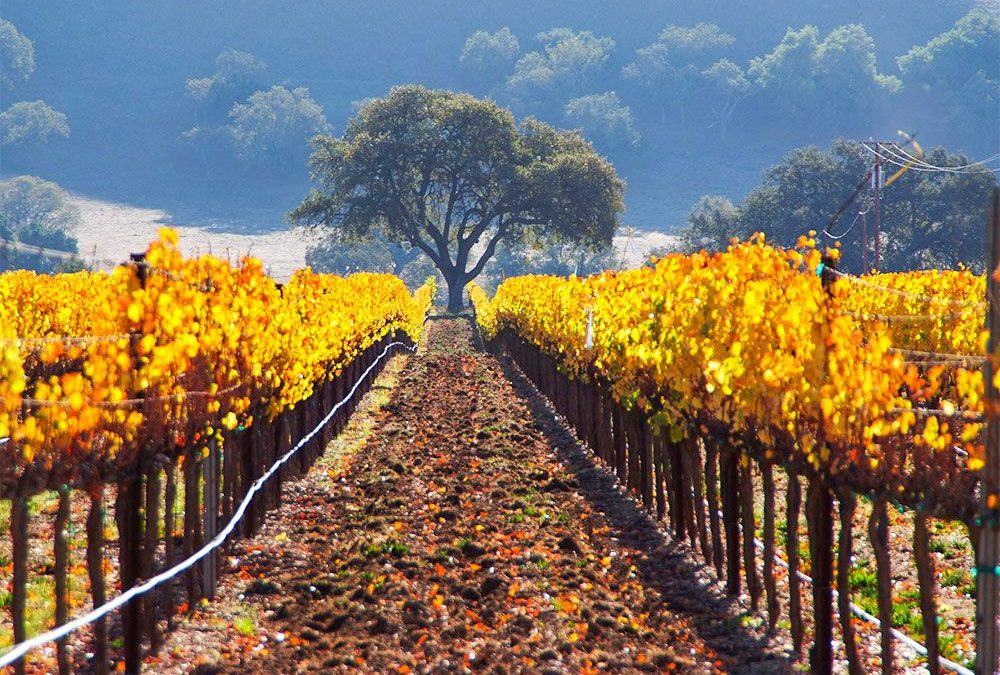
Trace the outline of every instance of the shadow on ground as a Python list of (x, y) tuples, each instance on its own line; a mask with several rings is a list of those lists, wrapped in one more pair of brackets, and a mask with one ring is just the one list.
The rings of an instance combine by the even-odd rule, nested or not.
[(618, 480), (598, 462), (588, 447), (579, 442), (566, 425), (558, 418), (547, 400), (507, 357), (499, 359), (504, 372), (529, 407), (535, 425), (550, 437), (560, 460), (577, 478), (580, 493), (596, 511), (604, 514), (619, 540), (644, 555), (636, 566), (637, 577), (646, 587), (655, 589), (661, 597), (664, 609), (693, 616), (700, 638), (718, 653), (726, 671), (734, 673), (793, 673), (801, 663), (785, 650), (786, 636), (768, 633), (765, 626), (758, 630), (745, 624), (746, 610), (737, 599), (726, 595), (710, 567), (695, 560), (696, 554), (685, 544), (677, 541), (663, 530), (655, 519), (619, 488)]

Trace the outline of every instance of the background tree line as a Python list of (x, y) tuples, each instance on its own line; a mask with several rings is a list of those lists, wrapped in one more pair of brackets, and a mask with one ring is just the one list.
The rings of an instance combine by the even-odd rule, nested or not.
[[(286, 227), (281, 216), (299, 200), (307, 183), (308, 137), (340, 133), (362, 105), (400, 83), (413, 82), (489, 96), (521, 117), (530, 116), (558, 127), (580, 129), (628, 182), (626, 223), (643, 228), (669, 231), (686, 225), (685, 214), (704, 194), (717, 194), (745, 212), (764, 171), (797, 147), (827, 147), (837, 139), (893, 136), (897, 127), (921, 132), (921, 139), (973, 160), (993, 153), (998, 145), (998, 11), (996, 3), (950, 0), (923, 5), (891, 0), (876, 5), (859, 0), (836, 0), (822, 4), (766, 0), (749, 5), (671, 0), (656, 5), (634, 0), (609, 5), (590, 1), (471, 3), (456, 12), (449, 0), (352, 6), (305, 0), (288, 12), (272, 0), (226, 1), (212, 8), (117, 1), (85, 12), (23, 0), (9, 0), (0, 26), (2, 175), (36, 174), (94, 196), (159, 206), (193, 223), (226, 219), (259, 230)], [(806, 223), (791, 201), (777, 200), (769, 216), (782, 223)], [(841, 185), (827, 182), (820, 198), (829, 210), (839, 205)], [(549, 265), (561, 255), (580, 269), (586, 254), (555, 251), (539, 265)], [(331, 242), (342, 253), (359, 242)], [(499, 267), (505, 252), (501, 245), (490, 267)], [(514, 250), (508, 261), (534, 263)]]

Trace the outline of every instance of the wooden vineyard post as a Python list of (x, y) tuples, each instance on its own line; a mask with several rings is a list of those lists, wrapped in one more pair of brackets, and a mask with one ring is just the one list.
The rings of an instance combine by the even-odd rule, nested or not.
[(780, 612), (780, 604), (778, 600), (774, 570), (776, 529), (775, 522), (775, 490), (773, 474), (773, 465), (770, 459), (765, 459), (761, 466), (763, 493), (763, 577), (769, 623), (769, 627), (773, 630), (777, 624)]
[(669, 447), (672, 478), (671, 486), (675, 505), (672, 520), (677, 538), (683, 540), (687, 535), (688, 511), (686, 489), (688, 485), (686, 478), (685, 467), (686, 461), (680, 441), (671, 440)]
[(875, 556), (876, 564), (878, 607), (880, 622), (882, 674), (889, 675), (894, 671), (894, 638), (891, 625), (892, 607), (892, 591), (891, 560), (889, 552), (887, 497), (883, 494), (878, 494), (874, 500), (868, 526), (869, 539)]
[(704, 485), (705, 467), (702, 451), (697, 439), (693, 438), (689, 442), (689, 447), (694, 464), (694, 469), (691, 473), (693, 485), (693, 500), (695, 519), (697, 528), (699, 547), (706, 562), (712, 564), (712, 553), (709, 542), (705, 513)]
[(832, 493), (822, 479), (809, 480), (807, 491), (807, 511), (809, 515), (809, 541), (813, 581), (814, 643), (810, 654), (811, 673), (832, 674), (833, 656), (832, 650), (833, 608), (832, 592), (833, 544), (833, 504)]
[[(832, 674), (833, 662), (832, 642), (833, 638), (833, 551), (834, 547), (833, 528), (834, 524), (832, 492), (824, 477), (821, 475), (809, 480), (807, 492), (807, 509), (809, 524), (809, 538), (813, 584), (814, 640), (810, 658), (811, 673)], [(832, 258), (824, 256), (820, 272), (822, 285), (829, 295), (831, 286), (835, 278), (835, 264)], [(820, 412), (820, 444), (826, 444), (823, 416)]]
[[(132, 472), (119, 482), (115, 508), (115, 518), (119, 533), (119, 557), (121, 589), (124, 591), (135, 586), (141, 573), (141, 541), (142, 479), (138, 467), (133, 467)], [(144, 623), (141, 615), (142, 598), (135, 598), (127, 603), (122, 609), (122, 631), (125, 666), (127, 672), (138, 672), (141, 667), (141, 633)]]
[[(193, 554), (196, 548), (196, 531), (199, 518), (198, 461), (196, 448), (192, 445), (188, 448), (184, 457), (183, 468), (184, 494), (184, 509), (182, 554), (186, 559)], [(185, 573), (186, 583), (186, 589), (189, 608), (193, 608), (200, 597), (200, 592), (199, 588), (200, 580), (197, 575), (197, 569), (193, 566)]]
[(624, 483), (626, 479), (626, 454), (627, 450), (626, 446), (625, 425), (625, 411), (620, 403), (615, 402), (612, 407), (614, 434), (613, 438), (614, 452), (614, 465), (616, 474), (619, 481)]
[(738, 458), (734, 450), (727, 448), (720, 451), (723, 526), (725, 531), (726, 563), (726, 591), (729, 595), (738, 596), (740, 592), (740, 554), (739, 501), (739, 475)]
[(691, 438), (684, 438), (678, 444), (681, 454), (682, 480), (682, 494), (683, 512), (685, 520), (685, 531), (692, 551), (696, 550), (697, 542), (697, 536), (695, 514), (696, 505), (694, 501), (694, 475), (696, 471), (694, 454), (692, 448), (693, 444)]
[(914, 521), (914, 531), (913, 554), (917, 571), (920, 598), (920, 609), (923, 623), (928, 666), (929, 671), (935, 675), (941, 672), (938, 635), (937, 615), (935, 597), (935, 582), (934, 561), (929, 548), (929, 535), (927, 525), (928, 515), (923, 509), (918, 509)]
[[(164, 494), (164, 568), (171, 568), (175, 562), (175, 530), (176, 520), (175, 516), (176, 500), (176, 461), (170, 460), (164, 466), (165, 479)], [(170, 578), (164, 584), (163, 593), (168, 630), (174, 630), (174, 579)]]
[(747, 589), (751, 599), (751, 606), (754, 612), (758, 610), (761, 594), (761, 588), (756, 561), (755, 533), (756, 529), (752, 463), (747, 455), (743, 454), (740, 458), (740, 506), (743, 540), (744, 573), (747, 581)]
[(802, 616), (799, 571), (799, 520), (801, 505), (801, 489), (798, 474), (793, 470), (789, 470), (786, 498), (786, 551), (788, 560), (789, 610), (790, 631), (795, 651), (800, 653), (804, 640), (804, 630)]
[[(208, 450), (203, 459), (202, 473), (203, 477), (203, 524), (204, 542), (210, 541), (216, 535), (218, 522), (218, 502), (219, 488), (218, 465), (218, 441), (214, 438), (210, 438), (208, 444)], [(218, 564), (217, 548), (213, 550), (202, 559), (203, 596), (209, 599), (214, 598), (216, 588)]]
[[(10, 531), (11, 536), (13, 573), (11, 606), (13, 625), (13, 636), (15, 645), (27, 640), (26, 623), (28, 569), (27, 555), (29, 546), (28, 535), (28, 523), (29, 519), (28, 498), (21, 495), (17, 495), (11, 498)], [(24, 657), (15, 663), (15, 674), (22, 675), (26, 672)]]
[(993, 385), (994, 367), (992, 360), (1000, 345), (1000, 309), (998, 305), (1000, 285), (992, 276), (1000, 263), (1000, 188), (995, 188), (991, 204), (988, 227), (989, 257), (987, 269), (987, 326), (989, 333), (984, 378), (986, 389), (986, 456), (980, 484), (981, 507), (978, 519), (978, 540), (976, 548), (976, 599), (977, 651), (976, 672), (988, 673), (997, 671), (1000, 654), (1000, 628), (998, 622), (1000, 555), (1000, 410), (1000, 396)]
[[(154, 574), (159, 535), (160, 469), (157, 459), (148, 464), (146, 475), (145, 512), (145, 527), (141, 566), (141, 575), (143, 579), (150, 579)], [(159, 650), (160, 640), (155, 590), (144, 596), (144, 611), (146, 623), (145, 628), (150, 644), (150, 652), (155, 654)]]
[[(67, 572), (69, 553), (66, 528), (70, 518), (70, 490), (68, 485), (62, 485), (58, 492), (58, 509), (54, 529), (54, 560), (55, 582), (55, 626), (63, 626), (68, 621), (68, 601)], [(57, 658), (60, 675), (71, 672), (70, 661), (65, 637), (57, 641)]]
[(654, 475), (651, 431), (644, 414), (637, 410), (636, 415), (636, 435), (638, 443), (640, 475), (640, 492), (643, 506), (647, 509), (652, 508), (654, 501), (654, 490), (653, 481)]
[[(141, 548), (142, 544), (143, 476), (145, 461), (141, 455), (144, 448), (140, 448), (140, 456), (134, 465), (126, 469), (126, 473), (119, 482), (115, 508), (115, 517), (119, 533), (120, 586), (123, 591), (133, 587), (140, 579), (142, 572)], [(122, 609), (121, 616), (125, 666), (128, 672), (139, 672), (142, 662), (142, 630), (145, 624), (142, 615), (144, 601), (141, 597), (127, 603)], [(131, 254), (139, 286), (145, 289), (148, 270), (144, 253)], [(133, 331), (130, 336), (130, 348), (133, 364), (138, 363), (138, 346), (143, 336), (140, 331)], [(136, 398), (143, 399), (145, 394), (138, 391)]]
[(666, 472), (666, 453), (664, 441), (664, 433), (662, 428), (656, 430), (652, 437), (653, 449), (653, 460), (655, 475), (656, 509), (657, 519), (661, 521), (666, 517), (666, 494), (665, 490)]
[[(239, 439), (238, 456), (238, 461), (240, 479), (237, 494), (238, 501), (242, 501), (245, 497), (253, 480), (252, 449), (254, 430), (251, 428), (244, 431)], [(253, 534), (253, 525), (256, 519), (257, 499), (251, 499), (243, 518), (240, 522), (239, 530), (241, 538), (250, 538)], [(280, 427), (280, 418), (275, 423), (275, 427)]]
[[(91, 589), (91, 594), (94, 608), (103, 605), (106, 601), (106, 591), (104, 571), (104, 503), (103, 486), (96, 477), (89, 486), (90, 507), (86, 523), (87, 541), (87, 567)], [(107, 673), (108, 662), (107, 643), (107, 620), (102, 616), (93, 623), (94, 637), (92, 649), (94, 655), (93, 663), (96, 674), (101, 675)]]
[(859, 657), (852, 620), (853, 614), (851, 607), (850, 580), (851, 559), (853, 554), (853, 523), (857, 500), (852, 490), (845, 486), (838, 494), (840, 525), (837, 566), (838, 610), (841, 626), (841, 632), (850, 675), (863, 675), (863, 669)]
[(706, 460), (706, 496), (708, 503), (709, 520), (711, 533), (711, 543), (713, 561), (718, 579), (723, 579), (724, 569), (722, 543), (719, 514), (718, 481), (718, 445), (714, 438), (710, 435), (705, 438)]

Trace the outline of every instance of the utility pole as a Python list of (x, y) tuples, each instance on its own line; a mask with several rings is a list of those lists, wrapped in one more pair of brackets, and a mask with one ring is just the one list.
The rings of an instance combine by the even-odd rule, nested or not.
[(880, 266), (880, 207), (881, 175), (882, 169), (880, 151), (880, 144), (877, 140), (874, 144), (875, 154), (875, 162), (873, 172), (874, 189), (873, 210), (873, 227), (874, 249), (874, 257), (873, 268), (877, 270)]
[(869, 270), (869, 261), (867, 221), (867, 209), (859, 212), (861, 220), (861, 251), (862, 273), (867, 274)]

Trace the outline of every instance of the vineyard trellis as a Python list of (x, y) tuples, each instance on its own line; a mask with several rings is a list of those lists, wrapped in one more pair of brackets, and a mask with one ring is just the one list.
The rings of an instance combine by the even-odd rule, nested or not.
[[(217, 550), (231, 532), (246, 538), (260, 530), (266, 512), (280, 505), (284, 483), (307, 470), (343, 426), (389, 354), (413, 347), (435, 292), (430, 282), (411, 297), (399, 280), (385, 275), (358, 275), (344, 280), (304, 272), (283, 289), (262, 274), (259, 262), (247, 259), (237, 269), (218, 259), (184, 260), (176, 250), (176, 238), (168, 233), (149, 257), (137, 254), (122, 274), (133, 281), (120, 285), (117, 277), (82, 278), (122, 299), (102, 312), (116, 316), (107, 335), (7, 335), (4, 355), (8, 369), (4, 404), (14, 404), (7, 440), (0, 448), (0, 499), (10, 504), (12, 584), (10, 607), (15, 648), (0, 654), (0, 664), (24, 673), (28, 649), (56, 638), (58, 669), (66, 673), (73, 668), (63, 630), (93, 623), (92, 669), (106, 673), (110, 664), (108, 612), (121, 604), (123, 664), (130, 673), (141, 669), (145, 643), (153, 654), (163, 645), (163, 628), (173, 629), (177, 607), (176, 579), (189, 606), (214, 595), (221, 562)], [(31, 497), (53, 489), (59, 494), (53, 537), (56, 630), (29, 640), (27, 633)], [(90, 504), (85, 526), (86, 570), (94, 609), (87, 616), (70, 621), (67, 587), (69, 556), (66, 533), (71, 504), (79, 497)], [(110, 600), (106, 567), (106, 516), (113, 496), (120, 594)], [(32, 288), (36, 281), (73, 288), (75, 281), (28, 278), (11, 281), (39, 305), (18, 309), (47, 314), (47, 290)], [(173, 320), (171, 304), (201, 302), (191, 325), (175, 321), (173, 334), (163, 326)], [(96, 372), (116, 354), (122, 357), (120, 378), (100, 389)], [(84, 377), (92, 383), (89, 401), (68, 385)], [(252, 304), (244, 297), (257, 292), (260, 303)], [(43, 317), (46, 331), (59, 321)], [(52, 436), (55, 449), (51, 456), (45, 442)], [(132, 327), (127, 336), (117, 329), (126, 323)], [(202, 341), (196, 349), (189, 335)], [(176, 364), (170, 373), (157, 371)]]
[[(928, 526), (931, 518), (965, 522), (974, 546), (977, 593), (977, 673), (996, 670), (997, 590), (998, 447), (997, 403), (992, 359), (926, 349), (900, 349), (886, 335), (935, 339), (935, 331), (883, 317), (858, 346), (881, 340), (876, 353), (912, 383), (921, 382), (934, 394), (898, 409), (886, 397), (884, 410), (865, 416), (866, 428), (882, 429), (881, 442), (867, 446), (835, 427), (836, 409), (816, 413), (814, 425), (777, 429), (737, 415), (722, 420), (712, 414), (718, 401), (699, 389), (700, 402), (681, 416), (673, 408), (680, 394), (638, 378), (628, 380), (649, 333), (635, 340), (636, 323), (648, 320), (629, 311), (650, 312), (647, 325), (655, 325), (661, 300), (624, 301), (622, 293), (643, 294), (634, 280), (613, 278), (589, 280), (526, 278), (509, 281), (491, 302), (477, 287), (470, 290), (478, 319), (491, 348), (509, 355), (631, 492), (707, 560), (734, 596), (744, 583), (753, 611), (762, 605), (772, 628), (783, 614), (775, 587), (777, 470), (783, 471), (789, 602), (785, 613), (797, 652), (807, 644), (806, 625), (812, 623), (810, 660), (812, 672), (833, 672), (833, 622), (839, 625), (850, 673), (866, 672), (856, 646), (850, 576), (858, 495), (872, 502), (866, 537), (874, 555), (878, 616), (865, 615), (879, 624), (882, 673), (895, 669), (892, 580), (888, 509), (892, 503), (913, 513), (912, 542), (924, 636), (923, 646), (930, 671), (973, 672), (940, 655), (936, 579)], [(926, 310), (929, 301), (943, 309), (961, 307), (964, 321), (988, 306), (993, 338), (987, 354), (996, 354), (996, 255), (990, 265), (988, 304), (899, 289), (837, 272), (830, 258), (817, 267), (825, 289), (840, 281), (887, 292), (908, 308), (906, 317), (940, 327), (956, 321)], [(872, 317), (845, 316), (834, 302), (820, 300), (816, 330), (820, 374), (851, 367), (829, 341), (858, 338)], [(934, 384), (949, 377), (961, 400), (979, 402), (982, 411), (959, 408)], [(803, 575), (797, 532), (804, 506), (811, 576)], [(809, 454), (789, 430), (809, 428), (820, 438)], [(810, 622), (804, 621), (801, 583), (808, 579), (813, 593)], [(909, 433), (890, 435), (881, 425), (904, 416)], [(981, 367), (985, 392), (979, 395), (968, 381), (976, 374), (959, 366)], [(595, 321), (596, 288), (611, 295), (602, 307), (604, 325)], [(756, 541), (755, 500), (763, 502), (762, 541)], [(747, 266), (755, 243), (729, 254)], [(997, 233), (1000, 198), (994, 195), (990, 231)], [(607, 344), (595, 352), (593, 332), (608, 331)], [(698, 366), (721, 370), (722, 354)], [(956, 441), (933, 448), (939, 432)], [(681, 271), (700, 264), (673, 261)], [(721, 376), (709, 386), (726, 387), (729, 381)], [(853, 399), (843, 398), (843, 410), (850, 414)], [(986, 436), (982, 445), (964, 441)], [(857, 322), (846, 331), (842, 320)], [(976, 290), (962, 287), (963, 298)], [(874, 360), (853, 367), (874, 367)]]

